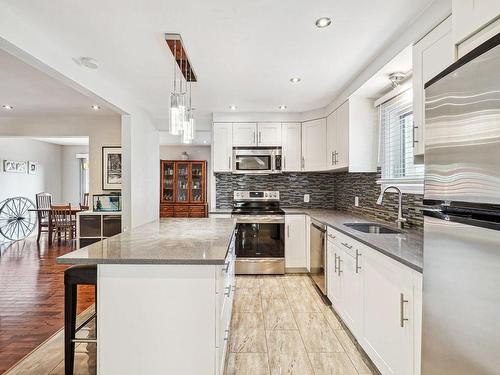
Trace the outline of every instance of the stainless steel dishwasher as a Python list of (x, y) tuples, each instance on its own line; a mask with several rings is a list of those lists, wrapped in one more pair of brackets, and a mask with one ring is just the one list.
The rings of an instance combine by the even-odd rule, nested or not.
[(312, 279), (324, 295), (327, 293), (326, 286), (326, 226), (318, 221), (311, 220), (310, 229), (310, 275)]

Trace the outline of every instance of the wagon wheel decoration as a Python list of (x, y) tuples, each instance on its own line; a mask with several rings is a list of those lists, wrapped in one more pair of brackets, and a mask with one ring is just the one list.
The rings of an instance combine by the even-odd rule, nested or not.
[(13, 197), (0, 202), (0, 235), (11, 241), (19, 241), (29, 236), (33, 231), (35, 229), (37, 217), (36, 212), (28, 210), (35, 208), (34, 203), (27, 198), (23, 197)]

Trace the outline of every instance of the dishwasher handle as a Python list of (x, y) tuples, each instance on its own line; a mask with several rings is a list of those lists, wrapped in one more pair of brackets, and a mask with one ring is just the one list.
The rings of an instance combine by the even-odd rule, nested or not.
[(326, 233), (326, 228), (323, 226), (321, 226), (315, 223), (311, 222), (311, 226), (312, 226), (316, 229), (320, 231), (322, 233)]

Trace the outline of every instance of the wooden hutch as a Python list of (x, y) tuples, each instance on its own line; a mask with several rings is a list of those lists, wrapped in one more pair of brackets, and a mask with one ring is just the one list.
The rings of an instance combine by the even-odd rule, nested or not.
[(160, 193), (160, 217), (189, 217), (193, 218), (208, 217), (208, 212), (206, 195), (207, 186), (206, 188), (207, 175), (206, 177), (207, 161), (179, 160), (161, 160)]

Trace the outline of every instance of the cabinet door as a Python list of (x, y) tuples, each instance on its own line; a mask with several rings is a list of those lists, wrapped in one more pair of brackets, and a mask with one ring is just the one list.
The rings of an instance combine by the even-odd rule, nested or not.
[(413, 137), (413, 152), (415, 156), (423, 155), (425, 150), (425, 97), (424, 84), (454, 62), (455, 54), (451, 34), (451, 17), (449, 17), (417, 43), (413, 47), (413, 118), (414, 122)]
[(333, 111), (327, 118), (327, 161), (326, 161), (328, 169), (334, 169), (335, 167), (336, 154), (335, 152), (337, 149), (337, 136), (338, 114), (338, 110)]
[(307, 268), (306, 240), (306, 224), (305, 215), (286, 215), (285, 218), (285, 266), (291, 268)]
[(374, 254), (378, 256), (364, 257), (364, 280), (363, 291), (364, 317), (363, 321), (364, 327), (362, 340), (359, 340), (367, 353), (374, 362), (382, 374), (408, 375), (414, 373), (413, 342), (413, 287), (411, 274), (401, 269), (402, 266), (395, 265), (392, 261), (379, 254)]
[(358, 335), (362, 324), (362, 300), (363, 298), (361, 293), (362, 289), (362, 280), (361, 269), (356, 267), (359, 266), (360, 257), (354, 257), (345, 252), (340, 252), (339, 272), (342, 280), (341, 284), (342, 288), (341, 294), (342, 298), (342, 318), (354, 335)]
[(176, 195), (176, 202), (184, 203), (189, 201), (189, 184), (190, 166), (189, 162), (177, 162), (176, 165), (176, 174), (177, 178)]
[(454, 44), (458, 44), (479, 31), (500, 15), (500, 1), (496, 0), (452, 0), (453, 33), (453, 40)]
[(162, 161), (161, 166), (161, 176), (162, 182), (161, 180), (162, 185), (161, 200), (163, 202), (170, 202), (170, 203), (174, 201), (174, 162)]
[(242, 146), (257, 146), (257, 123), (233, 123), (233, 146), (239, 147)]
[(303, 170), (308, 171), (318, 171), (326, 169), (326, 118), (304, 122), (302, 125), (302, 146)]
[(206, 189), (205, 182), (205, 162), (192, 162), (190, 170), (190, 201), (193, 203), (205, 203), (205, 193)]
[(233, 133), (232, 124), (222, 123), (214, 123), (213, 126), (213, 166), (214, 172), (231, 172), (232, 168), (232, 153)]
[(282, 126), (282, 131), (283, 135), (282, 137), (283, 145), (282, 143), (283, 161), (283, 171), (301, 171), (301, 123), (284, 123)]
[(333, 241), (329, 240), (327, 242), (327, 295), (337, 313), (342, 314), (341, 295), (342, 286), (341, 283), (341, 279), (338, 272), (338, 261), (340, 254), (341, 250), (337, 247)]
[(258, 146), (282, 146), (282, 140), (281, 123), (258, 123)]
[(337, 110), (336, 143), (336, 149), (335, 168), (345, 168), (349, 167), (349, 120), (350, 122), (349, 113), (349, 102), (344, 102)]

